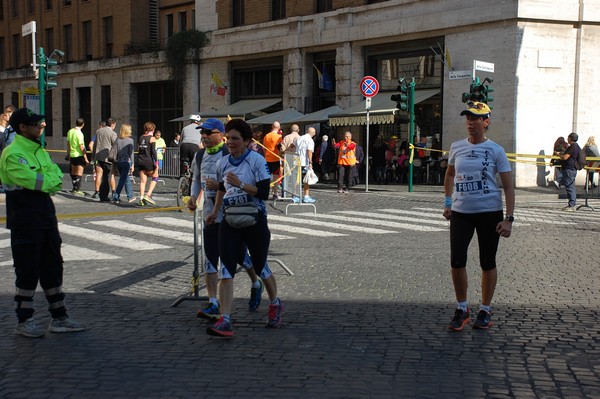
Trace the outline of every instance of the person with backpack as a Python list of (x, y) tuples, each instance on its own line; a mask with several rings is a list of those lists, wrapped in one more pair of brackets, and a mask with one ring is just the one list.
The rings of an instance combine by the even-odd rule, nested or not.
[(577, 143), (578, 139), (577, 133), (569, 133), (567, 140), (569, 147), (565, 150), (563, 154), (556, 152), (555, 153), (561, 160), (561, 164), (562, 178), (561, 185), (564, 186), (567, 192), (568, 205), (562, 208), (563, 211), (572, 212), (576, 211), (576, 191), (575, 180), (578, 170), (582, 170), (585, 165), (585, 152), (583, 152)]

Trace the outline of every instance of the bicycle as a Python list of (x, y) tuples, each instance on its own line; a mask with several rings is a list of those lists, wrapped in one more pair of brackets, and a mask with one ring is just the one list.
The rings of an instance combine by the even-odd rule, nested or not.
[(185, 207), (189, 199), (191, 188), (192, 173), (191, 172), (189, 163), (184, 160), (182, 174), (179, 179), (178, 184), (176, 196), (177, 202), (177, 206), (181, 208)]

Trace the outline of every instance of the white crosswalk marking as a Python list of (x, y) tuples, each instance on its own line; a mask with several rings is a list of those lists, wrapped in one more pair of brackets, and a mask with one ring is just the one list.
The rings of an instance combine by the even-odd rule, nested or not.
[(135, 232), (139, 234), (143, 241), (149, 241), (153, 237), (161, 237), (192, 244), (194, 235), (193, 234), (180, 231), (167, 230), (163, 228), (158, 228), (145, 225), (135, 224), (117, 220), (108, 220), (106, 221), (91, 221), (90, 224), (91, 224), (109, 227), (120, 230)]
[(280, 224), (269, 223), (269, 228), (272, 230), (278, 230), (283, 231), (287, 233), (296, 233), (306, 235), (321, 237), (326, 237), (347, 236), (347, 234), (330, 232), (314, 229), (297, 227), (288, 225)]
[(170, 217), (150, 217), (145, 219), (151, 222), (169, 226), (187, 228), (193, 229), (193, 219), (182, 219)]
[[(448, 229), (428, 226), (424, 226), (416, 224), (409, 224), (389, 221), (383, 220), (372, 220), (364, 219), (356, 217), (351, 217), (340, 215), (330, 215), (318, 214), (313, 217), (331, 220), (340, 221), (344, 221), (355, 224), (366, 224), (373, 225), (396, 228), (409, 230), (416, 231), (428, 231), (432, 232), (439, 231), (444, 231)], [(418, 219), (413, 221), (418, 222)]]
[[(119, 256), (97, 251), (84, 247), (75, 246), (63, 243), (61, 247), (61, 251), (64, 261), (77, 261), (86, 262), (90, 259), (99, 260), (106, 260), (119, 259)], [(0, 266), (12, 266), (13, 262), (12, 258), (1, 262), (0, 261)], [(10, 240), (0, 240), (0, 248), (5, 248), (5, 246), (10, 246)]]
[[(330, 222), (325, 222), (316, 220), (310, 217), (302, 218), (302, 219), (295, 217), (288, 217), (273, 215), (269, 215), (268, 218), (269, 221), (276, 221), (294, 224), (308, 224), (312, 226), (316, 226), (327, 227), (335, 229), (345, 230), (349, 230), (349, 225), (346, 224)], [(394, 233), (397, 231), (390, 230), (378, 229), (360, 226), (352, 226), (350, 229), (354, 232), (358, 232), (374, 234), (381, 234)]]
[[(140, 240), (110, 233), (102, 232), (93, 229), (89, 229), (70, 225), (63, 223), (59, 223), (59, 232), (62, 234), (80, 237), (92, 237), (93, 241), (102, 243), (110, 246), (114, 246), (132, 250), (147, 250), (147, 246), (142, 242)], [(156, 243), (152, 243), (152, 249), (167, 249), (172, 247)]]
[[(408, 212), (412, 217), (405, 216), (391, 215), (379, 213), (369, 212), (345, 211), (336, 211), (336, 213), (341, 213), (351, 215), (369, 217), (376, 219), (380, 219), (389, 220), (394, 221), (399, 220), (414, 222), (424, 223), (447, 227), (448, 222), (444, 220), (440, 213), (441, 220), (430, 220), (422, 218), (424, 217), (431, 217), (434, 215), (423, 213), (412, 213)], [(385, 209), (380, 211), (386, 211)]]

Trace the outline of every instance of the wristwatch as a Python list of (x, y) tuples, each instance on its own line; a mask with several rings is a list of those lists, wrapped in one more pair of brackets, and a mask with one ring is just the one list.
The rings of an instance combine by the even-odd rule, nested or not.
[(239, 186), (240, 189), (243, 190), (244, 190), (245, 185), (242, 181)]
[(511, 223), (514, 222), (514, 216), (512, 215), (507, 215), (505, 218), (505, 220), (511, 222)]

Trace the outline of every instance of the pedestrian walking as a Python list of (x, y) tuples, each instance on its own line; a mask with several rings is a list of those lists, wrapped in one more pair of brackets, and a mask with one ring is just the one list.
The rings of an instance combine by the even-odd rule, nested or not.
[(82, 130), (84, 123), (84, 118), (78, 118), (75, 123), (75, 126), (67, 132), (67, 152), (70, 164), (70, 168), (72, 183), (72, 194), (84, 196), (84, 193), (81, 189), (81, 185), (84, 169), (89, 163), (86, 152), (84, 137)]
[(11, 230), (11, 246), (16, 280), (15, 309), (18, 322), (14, 333), (28, 337), (42, 337), (46, 332), (38, 326), (34, 318), (33, 299), (38, 282), (44, 291), (52, 319), (48, 330), (55, 333), (83, 331), (85, 327), (68, 316), (65, 304), (65, 295), (62, 290), (63, 274), (63, 259), (61, 253), (61, 238), (58, 228), (55, 208), (51, 196), (61, 190), (63, 174), (58, 166), (52, 162), (50, 155), (43, 149), (40, 139), (43, 130), (45, 117), (25, 108), (21, 108), (13, 113), (9, 123), (17, 134), (13, 143), (3, 151), (0, 161), (0, 175), (6, 191), (7, 228)]
[[(152, 122), (146, 122), (144, 125), (144, 134), (139, 138), (138, 153), (138, 165), (140, 180), (140, 206), (149, 205), (156, 205), (156, 201), (152, 197), (153, 191), (158, 181), (158, 164), (155, 143), (154, 132), (156, 125)], [(151, 179), (147, 193), (146, 190), (146, 183), (149, 176)]]
[(132, 186), (130, 175), (134, 170), (134, 143), (132, 137), (132, 128), (130, 124), (123, 123), (120, 129), (119, 135), (116, 141), (117, 151), (117, 160), (116, 165), (119, 175), (119, 180), (114, 194), (112, 198), (112, 203), (120, 203), (120, 195), (124, 186), (127, 196), (129, 204), (134, 201)]
[[(217, 162), (229, 153), (223, 139), (225, 128), (222, 122), (217, 119), (209, 118), (200, 126), (203, 148), (197, 152), (192, 163), (192, 177), (191, 194), (187, 206), (192, 211), (196, 209), (200, 192), (204, 192), (204, 205), (202, 209), (203, 237), (203, 249), (206, 255), (204, 266), (206, 288), (209, 300), (205, 307), (197, 311), (197, 316), (211, 320), (217, 321), (221, 314), (220, 307), (217, 297), (219, 254), (219, 223), (206, 224), (205, 220), (212, 213), (219, 185), (216, 179), (216, 168)], [(246, 249), (242, 258), (238, 260), (238, 264), (242, 265), (247, 272), (251, 280), (249, 310), (254, 311), (259, 307), (264, 286), (261, 280), (256, 276)]]
[[(447, 328), (454, 331), (461, 331), (470, 321), (470, 311), (467, 300), (468, 281), (466, 267), (469, 245), (475, 231), (478, 239), (480, 266), (482, 270), (481, 290), (482, 294), (480, 309), (472, 328), (487, 329), (492, 325), (491, 316), (491, 304), (497, 281), (496, 255), (500, 237), (509, 238), (512, 230), (515, 196), (510, 164), (503, 148), (485, 136), (491, 121), (491, 111), (487, 104), (479, 102), (469, 102), (466, 109), (459, 114), (466, 117), (467, 138), (456, 142), (451, 145), (444, 183), (445, 198), (443, 216), (450, 221), (451, 272), (457, 304), (457, 309)], [(495, 178), (499, 173), (506, 202), (506, 217), (503, 216), (502, 194)]]
[(305, 177), (309, 171), (313, 172), (313, 165), (312, 160), (315, 146), (314, 139), (316, 132), (315, 128), (309, 127), (306, 133), (298, 138), (296, 141), (296, 148), (300, 162), (300, 166), (302, 169), (303, 195), (301, 202), (306, 203), (315, 203), (317, 200), (309, 195), (310, 187), (308, 181), (305, 181)]
[(161, 133), (158, 129), (154, 132), (155, 142), (155, 149), (156, 147), (158, 166), (159, 172), (162, 172), (164, 155), (166, 150), (166, 144), (165, 140), (161, 137)]
[[(213, 211), (207, 218), (207, 224), (219, 222), (219, 216), (224, 214), (219, 226), (219, 254), (222, 264), (219, 275), (219, 301), (221, 305), (221, 316), (217, 322), (207, 328), (207, 334), (224, 337), (230, 337), (234, 335), (231, 318), (234, 285), (233, 280), (235, 276), (238, 261), (247, 246), (256, 272), (264, 283), (269, 299), (267, 327), (274, 328), (280, 327), (284, 305), (278, 297), (276, 280), (267, 264), (267, 258), (271, 235), (268, 227), (265, 202), (269, 196), (269, 185), (271, 177), (264, 158), (247, 148), (252, 136), (251, 127), (242, 119), (231, 119), (225, 126), (226, 137), (229, 154), (217, 162), (216, 179), (219, 183)], [(248, 214), (255, 216), (248, 218)], [(236, 210), (241, 212), (236, 215)]]
[(96, 162), (96, 182), (95, 186), (96, 190), (92, 198), (98, 197), (101, 202), (108, 202), (112, 199), (109, 196), (109, 189), (113, 194), (115, 190), (115, 182), (114, 175), (110, 173), (112, 164), (108, 160), (108, 155), (113, 143), (117, 140), (117, 135), (114, 130), (116, 126), (116, 121), (112, 118), (106, 119), (106, 126), (98, 129), (96, 132), (96, 139), (94, 142), (94, 158)]

